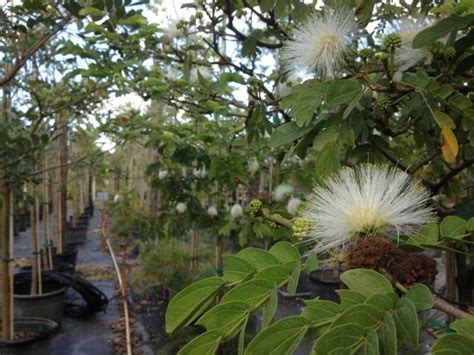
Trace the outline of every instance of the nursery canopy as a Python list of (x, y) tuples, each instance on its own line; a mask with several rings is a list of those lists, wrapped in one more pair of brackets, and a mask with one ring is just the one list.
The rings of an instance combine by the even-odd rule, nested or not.
[[(109, 0), (2, 0), (0, 11), (0, 230), (2, 338), (7, 342), (15, 338), (14, 282), (18, 269), (16, 225), (31, 223), (31, 295), (42, 295), (44, 267), (54, 274), (54, 254), (61, 255), (99, 237), (86, 229), (100, 210), (102, 243), (113, 256), (120, 249), (123, 266), (127, 257), (137, 260), (117, 274), (127, 320), (127, 292), (137, 293), (146, 302), (159, 302), (161, 314), (155, 351), (162, 350), (164, 340), (172, 353), (307, 354), (353, 353), (394, 354), (400, 351), (471, 354), (474, 350), (473, 302), (474, 184), (474, 5), (473, 1), (247, 0), (167, 0), (157, 1)], [(281, 312), (293, 295), (310, 298), (287, 313)], [(127, 332), (126, 349), (130, 353), (133, 342)]]

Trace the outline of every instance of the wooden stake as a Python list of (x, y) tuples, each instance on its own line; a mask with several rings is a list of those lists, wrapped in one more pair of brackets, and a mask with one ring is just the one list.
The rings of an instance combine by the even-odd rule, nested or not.
[[(102, 214), (101, 233), (103, 240), (105, 240), (107, 247), (111, 256), (112, 261), (117, 277), (122, 298), (123, 310), (124, 310), (125, 326), (126, 337), (127, 355), (132, 355), (132, 349), (131, 334), (129, 313), (128, 306), (128, 302), (126, 286), (124, 280), (123, 276), (118, 265), (114, 252), (109, 239), (108, 228), (109, 215), (108, 211), (104, 206)], [(125, 258), (123, 255), (123, 264), (125, 264)]]

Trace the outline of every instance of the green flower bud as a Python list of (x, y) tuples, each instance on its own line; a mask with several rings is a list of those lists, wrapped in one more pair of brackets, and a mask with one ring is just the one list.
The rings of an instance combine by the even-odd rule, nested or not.
[(360, 50), (359, 53), (360, 56), (365, 59), (369, 59), (373, 57), (374, 55), (374, 53), (372, 49), (368, 48), (364, 48)]
[(386, 110), (390, 107), (392, 103), (390, 98), (387, 96), (381, 96), (377, 101), (377, 107), (378, 105), (381, 109)]
[(255, 215), (259, 213), (261, 210), (263, 206), (263, 205), (262, 201), (258, 199), (255, 199), (251, 201), (249, 205), (250, 209), (250, 212)]
[(449, 59), (455, 58), (453, 57), (456, 55), (456, 51), (455, 48), (451, 47), (447, 47), (444, 52), (445, 57)]
[(293, 235), (296, 239), (301, 240), (305, 237), (308, 231), (311, 230), (312, 226), (313, 226), (313, 222), (307, 219), (300, 217), (294, 219), (292, 230), (293, 230)]
[(400, 47), (402, 43), (400, 35), (396, 33), (391, 33), (386, 36), (385, 37), (383, 41), (383, 47), (384, 49), (392, 51)]
[(375, 55), (376, 58), (382, 61), (388, 59), (388, 53), (384, 51), (379, 51), (381, 52), (377, 52)]

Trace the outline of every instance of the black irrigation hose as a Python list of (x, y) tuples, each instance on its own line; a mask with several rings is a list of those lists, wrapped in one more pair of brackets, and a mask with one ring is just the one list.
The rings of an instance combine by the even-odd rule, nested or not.
[[(82, 317), (105, 311), (108, 305), (109, 301), (104, 293), (90, 282), (84, 279), (74, 275), (52, 271), (43, 271), (42, 273), (43, 281), (52, 281), (60, 284), (66, 287), (70, 287), (76, 291), (81, 297), (77, 297), (70, 302), (65, 302), (65, 307), (64, 312), (66, 316), (74, 318)], [(15, 277), (15, 284), (23, 284), (31, 281), (31, 273), (18, 273)]]

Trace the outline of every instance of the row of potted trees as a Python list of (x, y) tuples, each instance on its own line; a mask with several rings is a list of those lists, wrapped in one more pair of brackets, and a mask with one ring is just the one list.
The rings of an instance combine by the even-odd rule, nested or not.
[[(86, 207), (83, 213), (67, 221), (63, 232), (53, 236), (54, 233), (45, 233), (40, 243), (39, 220), (43, 220), (43, 226), (50, 224), (49, 214), (53, 211), (54, 204), (46, 203), (43, 211), (40, 215), (39, 203), (32, 202), (31, 211), (26, 211), (9, 220), (15, 220), (31, 228), (32, 240), (32, 265), (21, 267), (13, 277), (13, 313), (15, 318), (13, 326), (14, 332), (14, 338), (0, 340), (0, 354), (29, 354), (48, 353), (49, 343), (45, 340), (55, 333), (62, 323), (63, 319), (65, 296), (67, 287), (51, 276), (51, 272), (73, 274), (75, 270), (78, 248), (86, 239), (86, 234), (89, 223), (89, 218), (94, 214), (94, 208), (92, 204)], [(49, 231), (47, 226), (44, 231)], [(57, 207), (56, 212), (61, 209)]]

